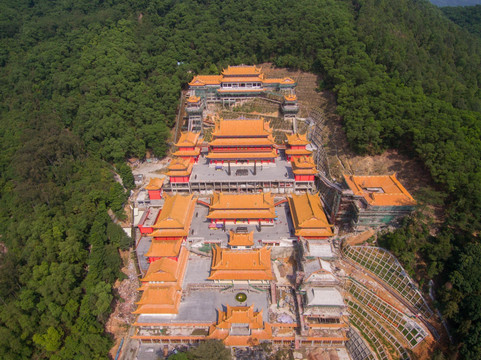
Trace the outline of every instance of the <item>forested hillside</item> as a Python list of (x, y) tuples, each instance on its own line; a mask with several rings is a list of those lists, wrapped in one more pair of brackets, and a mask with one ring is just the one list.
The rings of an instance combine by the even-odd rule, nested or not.
[(476, 6), (464, 7), (448, 7), (442, 8), (442, 12), (451, 20), (455, 23), (476, 36), (481, 37), (481, 4)]
[(1, 255), (0, 276), (0, 359), (41, 358), (70, 359), (105, 358), (110, 344), (103, 328), (112, 297), (111, 285), (119, 274), (120, 260), (117, 250), (129, 244), (118, 228), (112, 225), (106, 211), (111, 207), (120, 217), (125, 190), (113, 180), (113, 166), (130, 156), (143, 157), (149, 148), (158, 156), (165, 155), (170, 128), (173, 124), (180, 91), (196, 72), (215, 72), (229, 64), (273, 62), (277, 65), (312, 71), (321, 76), (320, 87), (335, 92), (344, 127), (352, 148), (361, 153), (377, 153), (393, 146), (422, 160), (439, 188), (446, 207), (446, 222), (433, 237), (428, 231), (419, 237), (410, 225), (394, 234), (396, 251), (421, 255), (428, 266), (427, 277), (437, 277), (442, 309), (450, 321), (463, 359), (481, 358), (481, 281), (474, 274), (481, 271), (481, 246), (478, 236), (481, 226), (481, 41), (447, 20), (438, 8), (423, 0), (296, 0), (249, 0), (173, 1), (112, 0), (108, 2), (7, 0), (0, 3), (0, 137), (0, 216)]

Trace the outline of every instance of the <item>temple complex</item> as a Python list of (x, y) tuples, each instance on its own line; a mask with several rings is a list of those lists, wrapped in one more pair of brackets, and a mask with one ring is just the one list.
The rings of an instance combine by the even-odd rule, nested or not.
[[(341, 247), (340, 220), (356, 231), (395, 223), (398, 219), (412, 211), (416, 202), (394, 175), (384, 176), (366, 176), (344, 175), (341, 183), (335, 183), (319, 161), (320, 140), (311, 147), (310, 139), (314, 141), (312, 112), (307, 119), (296, 118), (299, 111), (298, 98), (294, 91), (296, 84), (291, 78), (268, 79), (258, 66), (228, 66), (220, 75), (198, 75), (190, 82), (185, 109), (189, 126), (177, 128), (174, 156), (167, 167), (167, 179), (153, 178), (145, 188), (155, 205), (146, 209), (138, 225), (136, 244), (141, 296), (137, 302), (134, 340), (140, 341), (140, 347), (153, 356), (159, 355), (158, 349), (171, 350), (180, 344), (190, 346), (212, 339), (222, 340), (227, 347), (248, 348), (267, 342), (275, 347), (327, 349), (331, 358), (350, 358), (341, 351), (349, 347), (352, 316), (352, 300), (345, 283), (358, 272), (342, 266), (346, 247)], [(222, 118), (211, 110), (230, 114), (217, 104), (231, 105), (260, 96), (280, 107), (281, 112), (257, 114), (234, 119)], [(203, 122), (205, 112), (213, 121)], [(294, 121), (304, 122), (299, 128)]]

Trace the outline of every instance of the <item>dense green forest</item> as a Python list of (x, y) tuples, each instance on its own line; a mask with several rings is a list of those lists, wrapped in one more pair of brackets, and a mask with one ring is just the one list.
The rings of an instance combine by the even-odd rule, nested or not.
[(481, 271), (481, 246), (478, 236), (481, 229), (481, 41), (447, 19), (440, 10), (425, 0), (300, 0), (295, 2), (284, 0), (198, 0), (127, 0), (91, 1), (5, 0), (0, 5), (0, 175), (0, 300), (0, 359), (85, 359), (106, 358), (111, 341), (103, 329), (113, 296), (111, 285), (120, 274), (119, 248), (129, 247), (128, 240), (106, 214), (110, 208), (121, 217), (127, 190), (113, 180), (113, 171), (129, 176), (122, 163), (129, 156), (143, 157), (148, 149), (161, 158), (168, 148), (169, 129), (173, 126), (180, 91), (196, 72), (215, 72), (229, 64), (273, 62), (278, 66), (296, 68), (320, 74), (320, 88), (334, 91), (350, 145), (359, 153), (378, 153), (394, 147), (422, 160), (437, 185), (437, 192), (427, 193), (426, 201), (445, 204), (445, 223), (433, 233), (426, 228), (427, 219), (408, 219), (405, 226), (383, 242), (411, 263), (421, 256), (427, 266), (425, 277), (437, 279), (440, 308), (450, 322), (460, 356), (467, 359), (481, 358), (481, 276), (473, 276)]
[(430, 0), (431, 3), (437, 6), (442, 7), (455, 7), (470, 6), (474, 6), (478, 4), (481, 4), (481, 0)]
[(442, 8), (443, 13), (452, 21), (471, 33), (481, 38), (481, 4), (476, 6), (464, 7), (448, 7)]

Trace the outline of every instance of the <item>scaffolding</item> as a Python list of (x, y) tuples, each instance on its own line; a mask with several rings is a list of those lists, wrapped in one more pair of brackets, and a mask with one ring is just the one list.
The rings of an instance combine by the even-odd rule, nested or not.
[[(346, 302), (350, 312), (350, 320), (364, 335), (367, 340), (372, 344), (380, 359), (390, 359), (386, 353), (386, 351), (391, 345), (392, 349), (401, 360), (410, 359), (409, 354), (399, 341), (380, 323), (369, 313), (365, 310), (363, 306), (353, 300), (347, 297)], [(383, 340), (389, 344), (383, 344)]]
[(350, 357), (354, 360), (377, 360), (377, 358), (372, 352), (356, 329), (350, 326), (347, 336), (350, 339), (346, 343), (346, 347), (349, 353)]
[(314, 155), (314, 159), (318, 170), (327, 177), (330, 178), (330, 173), (328, 159), (323, 144), (323, 132), (325, 126), (323, 117), (320, 109), (315, 108), (310, 110), (308, 119), (314, 124), (314, 130), (309, 133), (309, 139), (316, 148)]
[(366, 246), (350, 246), (346, 245), (343, 249), (344, 255), (351, 259), (378, 277), (399, 294), (410, 304), (426, 318), (430, 318), (433, 314), (421, 293), (417, 288), (413, 280), (409, 277), (404, 269), (393, 255), (387, 251), (381, 248)]
[(345, 282), (346, 286), (346, 290), (369, 311), (374, 315), (379, 317), (400, 335), (408, 345), (411, 350), (426, 338), (427, 334), (425, 330), (413, 320), (406, 315), (383, 300), (371, 291), (353, 279), (349, 279)]

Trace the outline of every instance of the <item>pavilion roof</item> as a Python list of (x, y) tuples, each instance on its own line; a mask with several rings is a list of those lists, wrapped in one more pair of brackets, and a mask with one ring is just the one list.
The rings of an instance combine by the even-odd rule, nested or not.
[(253, 75), (258, 75), (262, 74), (262, 69), (257, 67), (254, 65), (246, 65), (230, 66), (230, 65), (225, 69), (223, 69), (222, 73), (224, 76)]
[(266, 247), (260, 249), (250, 250), (239, 250), (223, 249), (216, 245), (213, 249), (213, 258), (211, 268), (211, 273), (208, 279), (211, 280), (273, 280), (270, 255), (271, 250)]
[(267, 159), (271, 160), (277, 158), (277, 153), (273, 150), (266, 152), (239, 152), (235, 151), (231, 152), (210, 152), (205, 158), (216, 160), (246, 160)]
[(147, 190), (160, 190), (162, 187), (165, 179), (163, 178), (151, 178), (148, 185), (144, 188)]
[(235, 232), (231, 230), (229, 234), (229, 245), (232, 246), (253, 246), (254, 244), (254, 235), (253, 231), (252, 231), (248, 233), (235, 233)]
[(225, 119), (221, 119), (216, 123), (215, 128), (213, 135), (214, 139), (217, 137), (231, 137), (235, 138), (244, 137), (266, 137), (272, 133), (272, 129), (270, 128), (269, 123), (264, 120), (264, 117), (259, 119), (237, 119), (233, 120)]
[(160, 286), (149, 284), (144, 290), (140, 300), (136, 303), (139, 307), (132, 313), (137, 314), (177, 314), (182, 292), (178, 286)]
[(182, 242), (182, 239), (170, 240), (159, 240), (153, 239), (150, 247), (148, 251), (143, 256), (150, 257), (177, 257), (179, 254)]
[(315, 236), (324, 237), (333, 236), (332, 226), (328, 221), (323, 209), (320, 198), (317, 194), (312, 194), (307, 193), (300, 195), (293, 194), (288, 199), (291, 215), (295, 229), (296, 236), (317, 237)]
[(191, 86), (196, 86), (215, 85), (220, 85), (220, 83), (222, 76), (220, 75), (196, 75), (189, 84)]
[(313, 159), (312, 156), (302, 156), (294, 158), (293, 158), (291, 162), (294, 174), (306, 174), (313, 175), (317, 174), (317, 170)]
[(201, 133), (187, 132), (183, 132), (180, 137), (178, 141), (175, 145), (175, 146), (180, 147), (193, 147), (197, 145), (200, 134)]
[(283, 77), (285, 78), (278, 78), (264, 79), (263, 83), (271, 83), (288, 84), (294, 84), (295, 82), (294, 80), (288, 77)]
[(349, 188), (353, 191), (354, 195), (361, 196), (365, 199), (367, 203), (373, 206), (413, 206), (417, 203), (411, 195), (398, 180), (395, 173), (394, 175), (367, 176), (344, 175), (345, 181)]
[(297, 96), (294, 94), (287, 94), (289, 95), (285, 95), (284, 98), (287, 101), (295, 101), (297, 100)]
[(191, 103), (195, 103), (199, 102), (201, 98), (197, 96), (193, 95), (194, 96), (190, 96), (187, 100), (187, 102)]
[(209, 209), (209, 213), (207, 218), (212, 219), (272, 219), (276, 217), (274, 205), (274, 198), (270, 192), (258, 194), (229, 194), (221, 192), (219, 193), (214, 193), (213, 199)]
[(246, 146), (271, 146), (275, 144), (273, 136), (270, 133), (267, 137), (237, 138), (217, 138), (209, 142), (209, 146), (235, 146), (239, 147)]
[(286, 149), (285, 152), (287, 155), (296, 156), (308, 156), (312, 154), (312, 151), (305, 149)]
[[(262, 340), (272, 339), (272, 329), (270, 323), (264, 323), (262, 317), (262, 311), (256, 312), (253, 305), (246, 307), (239, 306), (237, 307), (226, 305), (226, 311), (218, 311), (219, 314), (217, 324), (212, 325), (209, 329), (209, 333), (208, 338), (213, 339), (219, 339), (224, 341), (225, 345), (230, 346), (250, 346), (257, 345)], [(237, 326), (246, 327), (249, 331), (249, 335), (237, 335), (231, 330)]]
[(178, 259), (176, 260), (166, 257), (154, 261), (150, 264), (148, 269), (145, 275), (141, 280), (143, 282), (170, 283), (173, 285), (182, 283), (185, 270), (187, 264), (188, 252), (183, 246), (181, 249)]
[(157, 218), (155, 223), (152, 227), (159, 230), (149, 235), (152, 236), (162, 236), (162, 232), (165, 230), (177, 231), (180, 235), (168, 235), (171, 236), (187, 236), (195, 209), (196, 199), (193, 194), (183, 195), (175, 194), (177, 195), (165, 195), (165, 200), (163, 208)]
[(310, 143), (308, 139), (307, 138), (307, 134), (304, 134), (294, 133), (292, 134), (286, 134), (287, 139), (287, 143), (290, 145), (306, 145)]

